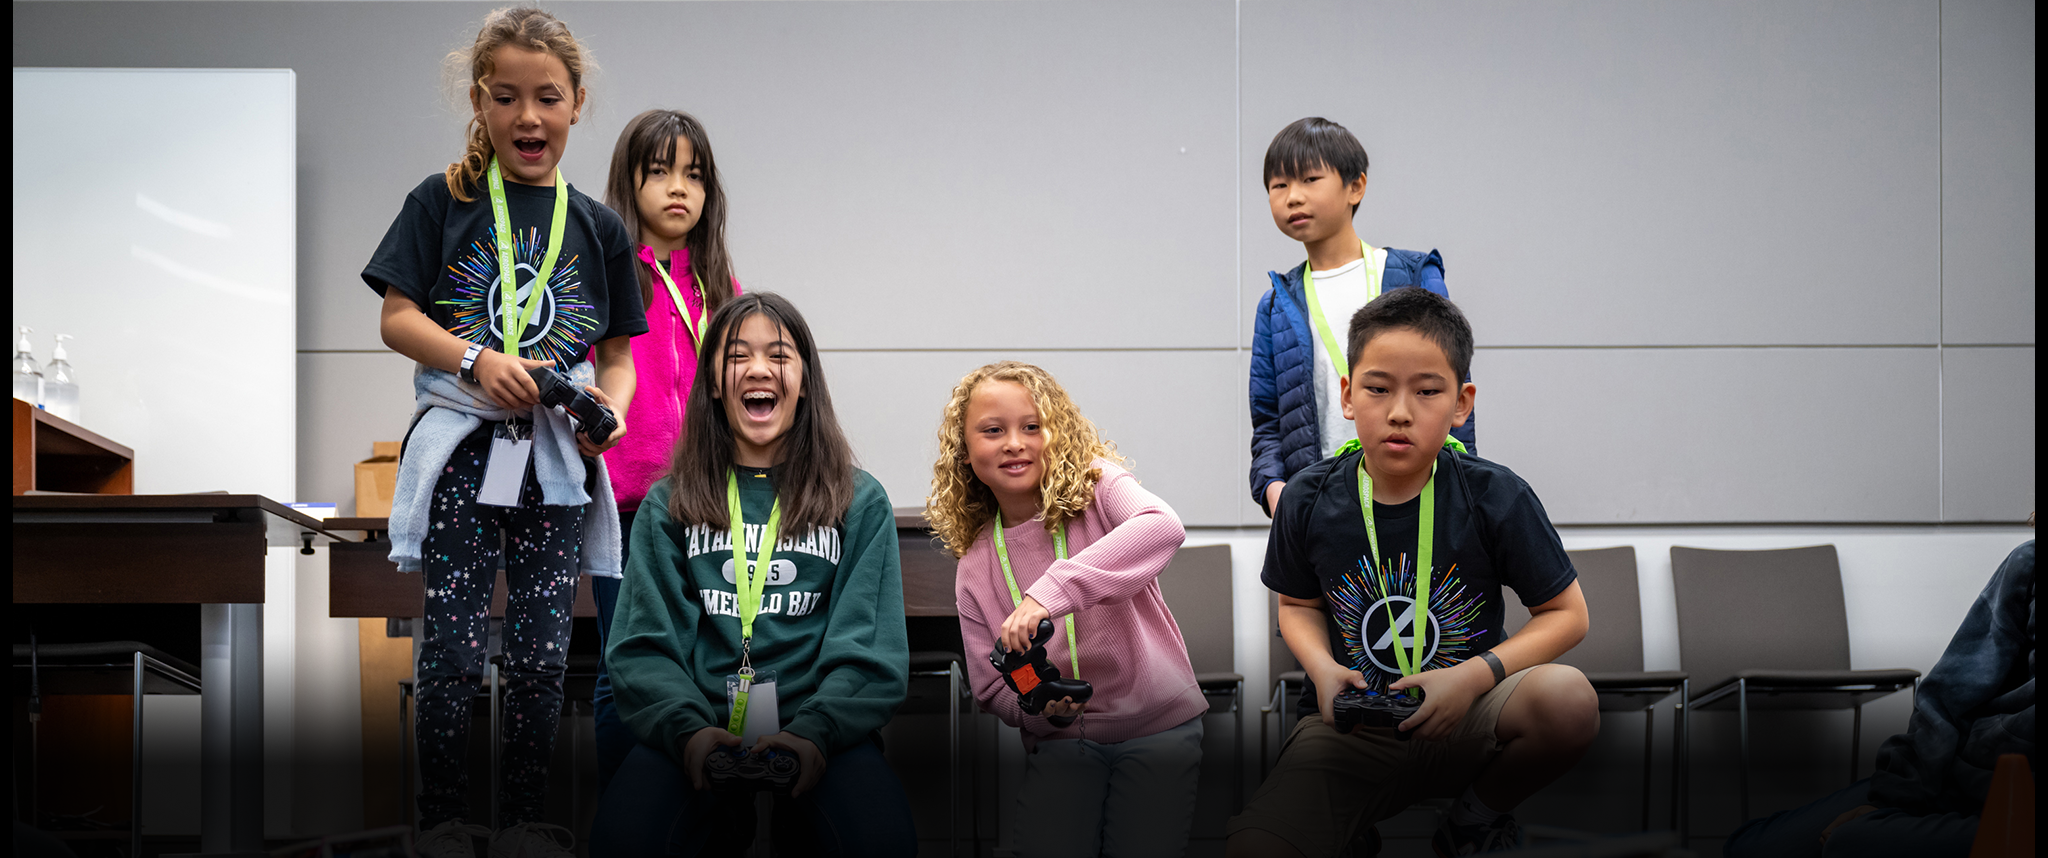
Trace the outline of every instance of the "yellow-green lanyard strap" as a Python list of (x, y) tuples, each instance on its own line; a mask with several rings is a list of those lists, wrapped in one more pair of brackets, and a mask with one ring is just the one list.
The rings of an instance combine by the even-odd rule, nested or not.
[(523, 312), (518, 308), (515, 245), (499, 162), (494, 155), (488, 173), (488, 186), (491, 200), (502, 284), (501, 289), (503, 352), (514, 357), (519, 356), (525, 326), (533, 321), (561, 251), (568, 209), (567, 186), (558, 169), (555, 173), (555, 196), (548, 249), (532, 282), (533, 287)]
[(742, 735), (750, 687), (754, 673), (750, 661), (750, 648), (753, 626), (771, 570), (772, 556), (779, 529), (779, 496), (773, 505), (754, 562), (747, 562), (745, 548), (745, 526), (736, 472), (728, 471), (728, 502), (733, 569), (742, 629), (742, 660), (738, 672), (740, 679), (727, 730), (736, 735)]
[[(693, 319), (683, 295), (672, 276), (664, 267), (658, 264), (652, 264), (653, 268), (665, 284), (695, 348), (701, 351), (702, 346), (700, 333), (703, 323), (703, 317), (701, 313)], [(700, 296), (703, 292), (698, 288)]]
[[(1313, 283), (1312, 262), (1305, 261), (1303, 268), (1304, 287), (1313, 324), (1330, 357), (1333, 371), (1349, 376), (1349, 366), (1344, 354), (1344, 346), (1333, 334)], [(1367, 301), (1379, 297), (1381, 285), (1381, 274), (1379, 266), (1374, 265), (1374, 250), (1362, 240), (1363, 268), (1368, 281)]]
[[(1015, 579), (1003, 536), (1003, 522), (999, 509), (994, 519), (993, 541), (1014, 605), (1021, 605), (1023, 596)], [(1073, 614), (1069, 614), (1064, 618), (1073, 674), (1072, 678), (1079, 679), (1077, 636)], [(1063, 524), (1053, 534), (1057, 560), (1067, 560), (1067, 548)]]
[[(1386, 600), (1385, 605), (1396, 659), (1404, 677), (1420, 672), (1423, 662), (1425, 641), (1428, 635), (1433, 543), (1435, 495), (1434, 484), (1436, 466), (1433, 460), (1430, 478), (1420, 493), (1421, 505), (1417, 542), (1417, 577), (1413, 618), (1414, 630), (1412, 658), (1401, 649), (1399, 631), (1391, 607), (1391, 600)], [(1382, 579), (1391, 587), (1392, 577), (1384, 567), (1385, 561), (1378, 545), (1371, 490), (1371, 479), (1364, 466), (1364, 457), (1361, 452), (1357, 469), (1360, 502), (1374, 567), (1382, 573)]]

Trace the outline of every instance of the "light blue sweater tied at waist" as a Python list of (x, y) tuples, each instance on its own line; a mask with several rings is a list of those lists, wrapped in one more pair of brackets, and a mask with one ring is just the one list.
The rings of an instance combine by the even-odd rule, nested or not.
[[(492, 401), (478, 385), (469, 384), (447, 371), (420, 365), (415, 370), (416, 418), (401, 459), (389, 521), (390, 557), (400, 571), (415, 572), (422, 570), (422, 546), (429, 524), (429, 511), (436, 485), (457, 445), (486, 421), (505, 421), (515, 414)], [(560, 408), (534, 407), (529, 418), (533, 421), (533, 469), (546, 506), (584, 506), (583, 540), (579, 571), (604, 578), (621, 576), (622, 549), (616, 500), (601, 456), (586, 460), (577, 448), (572, 422)], [(567, 373), (578, 388), (594, 384), (595, 371), (592, 363), (584, 360)], [(595, 497), (585, 491), (586, 461), (596, 464)]]

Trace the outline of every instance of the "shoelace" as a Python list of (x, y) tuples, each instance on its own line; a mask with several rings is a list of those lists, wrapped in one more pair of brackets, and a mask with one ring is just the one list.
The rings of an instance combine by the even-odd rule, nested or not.
[[(575, 837), (568, 829), (555, 825), (543, 823), (523, 823), (503, 830), (493, 844), (493, 858), (508, 856), (512, 858), (548, 858), (573, 855)], [(501, 852), (497, 843), (511, 839), (511, 848)]]
[(490, 831), (485, 826), (450, 823), (444, 823), (421, 834), (415, 844), (415, 851), (423, 854), (436, 855), (442, 854), (438, 848), (441, 841), (451, 841), (459, 850), (458, 854), (475, 856), (473, 837), (489, 837)]

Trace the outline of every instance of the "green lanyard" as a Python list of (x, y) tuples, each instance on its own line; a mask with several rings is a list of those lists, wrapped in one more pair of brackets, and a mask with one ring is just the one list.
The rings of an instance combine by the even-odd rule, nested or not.
[(757, 553), (757, 560), (750, 564), (745, 558), (745, 527), (736, 472), (728, 471), (728, 501), (734, 574), (742, 629), (742, 660), (738, 673), (740, 678), (727, 730), (736, 735), (742, 735), (750, 687), (754, 673), (750, 661), (750, 647), (754, 621), (759, 610), (771, 566), (773, 549), (779, 536), (779, 496), (773, 505)]
[[(993, 534), (994, 545), (1015, 605), (1020, 605), (1023, 597), (1014, 576), (1003, 536), (1003, 523), (999, 509), (995, 516)], [(1073, 614), (1065, 616), (1065, 624), (1073, 673), (1072, 678), (1079, 679), (1077, 639)], [(1067, 560), (1067, 547), (1062, 524), (1052, 535), (1058, 560)]]
[(493, 155), (488, 174), (488, 183), (495, 225), (499, 267), (503, 280), (501, 289), (503, 352), (517, 358), (525, 327), (535, 317), (561, 251), (568, 207), (567, 186), (557, 169), (555, 175), (555, 199), (548, 250), (532, 282), (533, 287), (523, 312), (517, 306), (517, 281), (515, 263), (515, 239), (512, 232), (499, 162)]
[[(666, 285), (670, 294), (695, 347), (700, 351), (702, 347), (701, 330), (704, 321), (701, 312), (693, 321), (688, 306), (672, 275), (659, 264), (651, 264), (654, 270)], [(696, 291), (702, 296), (702, 291), (699, 287)]]
[[(1330, 356), (1333, 370), (1349, 375), (1349, 365), (1344, 355), (1344, 348), (1333, 335), (1314, 286), (1311, 262), (1305, 262), (1303, 269), (1304, 288), (1316, 330)], [(1367, 301), (1379, 297), (1381, 285), (1381, 271), (1373, 264), (1374, 250), (1361, 239), (1361, 246), (1364, 258), (1363, 265), (1368, 282)]]
[[(1421, 671), (1428, 628), (1432, 565), (1435, 496), (1434, 481), (1436, 467), (1433, 461), (1430, 477), (1422, 490), (1417, 555), (1417, 579), (1415, 591), (1413, 657), (1402, 650), (1390, 600), (1385, 602), (1396, 660), (1404, 677)], [(1357, 468), (1360, 502), (1374, 567), (1383, 568), (1384, 560), (1378, 545), (1371, 492), (1371, 479), (1365, 468), (1364, 457), (1361, 453)], [(1383, 580), (1391, 582), (1391, 575), (1383, 575)]]

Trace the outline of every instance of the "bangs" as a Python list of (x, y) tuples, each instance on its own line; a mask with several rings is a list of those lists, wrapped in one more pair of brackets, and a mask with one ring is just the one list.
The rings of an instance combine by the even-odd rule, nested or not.
[(1357, 139), (1343, 126), (1320, 117), (1309, 117), (1290, 124), (1278, 133), (1269, 146), (1263, 162), (1263, 184), (1268, 185), (1276, 178), (1298, 178), (1312, 171), (1327, 169), (1346, 182), (1367, 173), (1369, 162), (1366, 152)]

